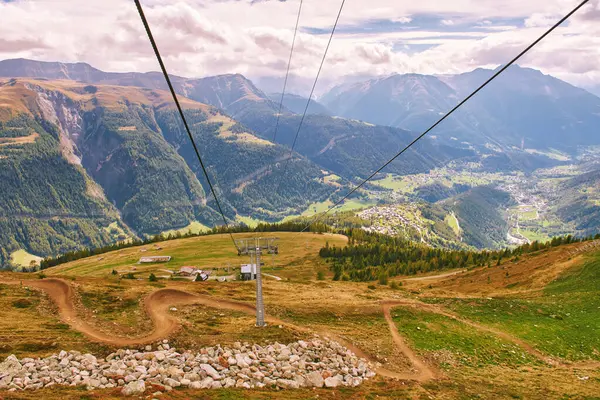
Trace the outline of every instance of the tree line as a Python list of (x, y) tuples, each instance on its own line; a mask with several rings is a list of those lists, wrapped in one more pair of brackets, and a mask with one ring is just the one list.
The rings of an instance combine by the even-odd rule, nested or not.
[(570, 235), (563, 237), (556, 237), (545, 243), (535, 242), (514, 248), (506, 248), (502, 250), (491, 250), (476, 251), (433, 248), (414, 242), (408, 241), (402, 238), (367, 232), (361, 229), (349, 229), (345, 233), (349, 238), (349, 243), (344, 247), (331, 246), (327, 243), (325, 247), (320, 250), (320, 256), (327, 259), (334, 274), (333, 280), (372, 281), (379, 280), (383, 283), (389, 277), (414, 274), (449, 269), (499, 265), (505, 260), (510, 259), (517, 260), (521, 255), (567, 244), (592, 240), (600, 238), (600, 234), (580, 238)]

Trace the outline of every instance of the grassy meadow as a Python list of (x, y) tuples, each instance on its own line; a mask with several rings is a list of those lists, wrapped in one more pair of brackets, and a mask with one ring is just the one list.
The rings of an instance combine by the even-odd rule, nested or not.
[[(465, 399), (595, 399), (600, 391), (600, 369), (567, 366), (569, 362), (593, 362), (599, 360), (600, 336), (600, 254), (584, 256), (583, 261), (569, 264), (552, 281), (533, 279), (544, 283), (532, 289), (530, 283), (520, 293), (522, 276), (510, 269), (510, 279), (520, 279), (508, 288), (497, 283), (498, 294), (490, 296), (460, 291), (468, 285), (474, 286), (478, 270), (504, 275), (509, 264), (478, 269), (452, 276), (431, 277), (424, 281), (401, 279), (403, 286), (362, 282), (332, 281), (327, 262), (319, 258), (318, 250), (327, 243), (342, 246), (347, 239), (341, 236), (277, 232), (264, 235), (279, 237), (279, 254), (271, 265), (271, 256), (265, 256), (266, 273), (282, 277), (282, 281), (263, 279), (266, 314), (282, 321), (257, 330), (254, 317), (241, 312), (196, 305), (181, 305), (168, 311), (181, 325), (168, 337), (170, 343), (178, 349), (196, 350), (209, 345), (230, 345), (238, 341), (262, 344), (277, 342), (286, 343), (315, 334), (334, 335), (357, 347), (388, 370), (402, 373), (415, 372), (414, 366), (394, 341), (382, 309), (383, 300), (425, 301), (474, 322), (509, 334), (526, 342), (544, 354), (564, 362), (566, 366), (556, 367), (545, 364), (518, 345), (491, 332), (479, 330), (465, 323), (419, 307), (396, 306), (391, 309), (392, 325), (423, 362), (440, 373), (435, 379), (420, 383), (411, 379), (395, 380), (380, 375), (356, 388), (280, 391), (269, 389), (252, 390), (230, 389), (203, 391), (178, 389), (160, 397), (175, 399), (267, 399), (284, 397), (290, 399)], [(145, 296), (158, 289), (169, 288), (219, 299), (227, 299), (250, 304), (255, 302), (255, 282), (195, 282), (166, 279), (151, 282), (146, 278), (150, 272), (177, 268), (181, 265), (195, 265), (201, 268), (220, 267), (246, 262), (247, 257), (238, 257), (227, 234), (175, 240), (112, 252), (48, 269), (44, 274), (65, 279), (75, 291), (74, 301), (78, 317), (97, 329), (123, 338), (146, 335), (152, 328), (143, 306)], [(0, 324), (0, 356), (46, 356), (64, 349), (72, 349), (104, 356), (115, 349), (92, 341), (59, 318), (56, 306), (45, 293), (19, 284), (19, 280), (44, 278), (38, 274), (1, 273), (0, 282), (0, 309), (4, 310)], [(0, 398), (20, 399), (51, 398), (74, 399), (119, 398), (119, 390), (89, 392), (84, 389), (55, 387), (41, 392), (0, 393)], [(524, 275), (554, 272), (560, 249), (529, 256), (521, 268)], [(171, 263), (141, 266), (135, 263), (144, 255), (171, 255)], [(134, 267), (135, 280), (110, 273), (114, 269), (124, 274)], [(324, 280), (317, 279), (317, 271), (325, 272)], [(455, 286), (444, 286), (440, 283), (446, 279)], [(250, 237), (239, 233), (235, 238)]]
[(467, 318), (502, 330), (524, 340), (546, 354), (570, 361), (592, 359), (600, 361), (600, 253), (587, 258), (584, 263), (565, 273), (545, 287), (541, 295), (533, 296), (529, 294), (523, 297), (515, 295), (505, 297), (464, 299), (458, 298), (438, 298), (428, 300), (434, 303), (441, 304)]
[[(182, 266), (195, 266), (199, 268), (213, 270), (235, 268), (242, 264), (249, 263), (249, 257), (238, 255), (229, 235), (210, 235), (163, 242), (120, 250), (79, 260), (48, 269), (44, 273), (50, 276), (99, 277), (107, 277), (114, 270), (121, 274), (130, 272), (145, 278), (151, 273), (164, 275), (164, 270), (177, 270)], [(318, 267), (323, 261), (314, 256), (327, 244), (341, 246), (348, 240), (344, 237), (339, 235), (304, 233), (300, 234), (289, 232), (276, 232), (274, 233), (261, 233), (261, 237), (278, 237), (279, 255), (264, 255), (262, 260), (265, 264), (265, 271), (276, 271), (284, 277), (298, 278), (305, 276), (307, 271), (312, 272), (307, 266)], [(149, 256), (172, 256), (171, 261), (166, 263), (146, 264), (138, 264), (139, 258)], [(234, 239), (253, 238), (255, 234), (233, 234)]]

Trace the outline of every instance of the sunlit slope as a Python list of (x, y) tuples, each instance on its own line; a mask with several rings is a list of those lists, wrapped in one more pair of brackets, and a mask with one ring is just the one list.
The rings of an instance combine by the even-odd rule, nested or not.
[[(228, 235), (210, 235), (169, 241), (137, 247), (120, 250), (75, 261), (46, 270), (46, 275), (71, 276), (93, 276), (102, 277), (111, 273), (113, 269), (121, 273), (132, 272), (141, 277), (147, 277), (150, 272), (156, 272), (164, 269), (173, 270), (183, 266), (194, 266), (205, 269), (235, 267), (239, 268), (240, 264), (249, 263), (249, 256), (238, 256), (235, 248)], [(292, 271), (285, 271), (285, 267), (308, 267), (318, 261), (318, 252), (328, 241), (330, 245), (343, 246), (348, 238), (339, 235), (304, 233), (300, 234), (289, 232), (275, 232), (273, 233), (260, 233), (264, 237), (278, 237), (279, 254), (275, 256), (265, 255), (263, 261), (268, 268), (272, 268), (273, 263), (278, 267), (284, 267), (281, 277), (296, 273)], [(172, 256), (171, 261), (166, 263), (152, 264), (137, 264), (140, 258), (151, 256)], [(234, 234), (235, 239), (252, 238), (256, 234)]]

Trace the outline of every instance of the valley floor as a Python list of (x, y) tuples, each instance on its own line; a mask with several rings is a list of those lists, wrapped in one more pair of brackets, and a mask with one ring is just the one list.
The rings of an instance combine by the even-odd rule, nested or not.
[[(134, 269), (138, 279), (123, 279), (110, 271), (131, 271), (141, 249), (128, 249), (74, 262), (45, 271), (51, 278), (40, 279), (32, 274), (3, 273), (0, 277), (0, 305), (4, 315), (0, 322), (0, 356), (37, 357), (72, 349), (104, 356), (119, 347), (137, 347), (166, 338), (179, 349), (197, 349), (218, 344), (227, 345), (240, 341), (249, 343), (290, 342), (318, 334), (339, 341), (360, 356), (380, 365), (375, 378), (355, 388), (285, 390), (259, 389), (174, 390), (160, 398), (245, 398), (332, 399), (336, 398), (493, 399), (513, 398), (536, 399), (594, 399), (600, 391), (600, 254), (577, 252), (582, 243), (556, 248), (489, 268), (477, 268), (416, 277), (399, 277), (400, 289), (361, 283), (314, 280), (319, 270), (329, 275), (325, 261), (316, 257), (317, 249), (326, 243), (342, 245), (344, 237), (328, 235), (279, 233), (281, 259), (266, 260), (265, 270), (283, 278), (263, 280), (268, 327), (261, 329), (254, 327), (254, 282), (199, 282), (162, 280), (150, 283), (146, 277), (154, 270), (174, 268), (194, 260), (201, 267), (227, 268), (241, 257), (225, 252), (228, 238), (220, 235), (163, 242), (161, 250), (145, 249), (145, 253), (167, 252), (174, 257), (169, 264)], [(53, 388), (35, 392), (0, 392), (0, 398), (119, 398), (120, 389), (87, 391), (83, 388)]]

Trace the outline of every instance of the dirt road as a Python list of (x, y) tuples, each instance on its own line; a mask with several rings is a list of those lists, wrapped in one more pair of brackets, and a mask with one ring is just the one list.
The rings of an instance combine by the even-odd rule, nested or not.
[[(74, 302), (75, 292), (69, 283), (60, 279), (45, 279), (41, 280), (22, 281), (24, 285), (43, 290), (57, 306), (60, 318), (72, 328), (86, 335), (90, 340), (118, 347), (137, 346), (156, 342), (174, 333), (180, 327), (179, 320), (169, 312), (170, 307), (193, 304), (200, 304), (212, 308), (243, 312), (250, 315), (256, 315), (254, 306), (244, 303), (185, 292), (180, 290), (167, 288), (158, 290), (149, 294), (144, 300), (144, 310), (153, 323), (153, 330), (146, 335), (135, 338), (115, 336), (101, 331), (78, 317)], [(395, 379), (426, 381), (435, 376), (416, 356), (405, 344), (395, 328), (392, 333), (395, 337), (395, 343), (401, 344), (400, 349), (415, 365), (419, 372), (415, 374), (394, 372), (382, 367), (377, 368), (377, 373), (382, 376)], [(346, 340), (331, 332), (323, 330), (315, 331), (305, 327), (294, 325), (273, 317), (265, 316), (266, 323), (285, 326), (297, 331), (309, 334), (316, 334), (337, 341), (355, 353), (359, 357), (375, 362), (372, 357), (362, 350)], [(18, 285), (20, 281), (2, 281), (2, 283)]]
[(395, 306), (411, 307), (445, 316), (481, 331), (491, 333), (505, 340), (513, 343), (519, 346), (533, 356), (550, 365), (560, 365), (560, 362), (549, 357), (540, 352), (524, 341), (507, 333), (494, 328), (476, 323), (445, 310), (438, 306), (413, 300), (395, 300), (382, 303), (388, 324), (395, 329), (395, 326), (390, 314), (390, 309)]
[[(68, 282), (58, 279), (39, 280), (23, 281), (24, 285), (43, 290), (57, 306), (60, 318), (74, 329), (86, 335), (90, 340), (118, 347), (136, 346), (156, 342), (176, 332), (180, 327), (179, 320), (168, 310), (174, 306), (197, 304), (218, 309), (242, 312), (251, 315), (255, 315), (255, 307), (249, 304), (230, 300), (220, 299), (209, 296), (194, 294), (171, 288), (159, 289), (149, 294), (144, 300), (144, 310), (153, 323), (152, 331), (141, 337), (122, 337), (103, 332), (82, 320), (77, 314), (74, 301), (75, 291)], [(377, 373), (385, 377), (403, 380), (414, 380), (422, 382), (441, 377), (442, 372), (426, 364), (407, 344), (399, 332), (391, 315), (391, 309), (395, 307), (411, 307), (435, 313), (458, 321), (481, 331), (488, 332), (516, 344), (538, 359), (553, 366), (569, 366), (545, 355), (524, 341), (498, 329), (479, 324), (461, 317), (436, 305), (406, 299), (406, 300), (383, 301), (381, 305), (390, 333), (396, 346), (409, 360), (418, 372), (395, 372), (382, 367), (377, 368)], [(292, 324), (274, 317), (266, 316), (266, 323), (285, 326), (297, 331), (311, 335), (318, 334), (341, 343), (360, 357), (374, 362), (373, 357), (346, 340), (331, 332), (324, 330), (315, 331), (308, 328)], [(582, 363), (577, 367), (598, 367), (598, 363), (590, 362), (589, 365)], [(19, 281), (2, 281), (7, 284), (19, 284)]]
[(418, 281), (423, 281), (427, 280), (438, 279), (454, 276), (463, 273), (467, 272), (467, 270), (461, 270), (459, 271), (455, 271), (453, 272), (436, 275), (427, 276), (419, 277), (415, 277), (403, 279), (405, 281), (409, 281), (413, 282)]
[(406, 343), (399, 333), (395, 324), (391, 316), (390, 309), (395, 304), (386, 302), (382, 304), (384, 315), (389, 327), (390, 333), (396, 345), (401, 351), (410, 361), (419, 372), (415, 379), (419, 381), (427, 381), (440, 375), (439, 371), (435, 371), (424, 363)]

